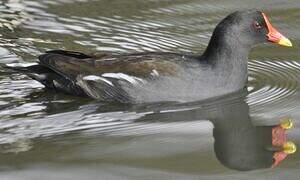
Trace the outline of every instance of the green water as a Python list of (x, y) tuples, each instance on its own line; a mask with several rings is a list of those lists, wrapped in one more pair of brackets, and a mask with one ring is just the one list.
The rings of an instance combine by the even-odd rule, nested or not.
[[(300, 75), (300, 0), (244, 1), (225, 0), (223, 1), (211, 0), (91, 0), (5, 0), (0, 3), (0, 51), (1, 63), (24, 62), (35, 62), (38, 55), (50, 49), (68, 49), (87, 52), (103, 51), (110, 52), (128, 52), (165, 51), (201, 53), (205, 48), (214, 27), (220, 20), (233, 11), (252, 8), (260, 9), (267, 13), (273, 25), (293, 42), (294, 48), (281, 47), (271, 44), (265, 44), (253, 49), (249, 63), (249, 92), (240, 92), (211, 101), (187, 103), (167, 103), (127, 105), (99, 102), (44, 90), (42, 85), (23, 75), (12, 73), (0, 68), (0, 180), (31, 180), (132, 179), (246, 179), (299, 179), (300, 156), (298, 152), (287, 157), (278, 167), (271, 169), (265, 167), (268, 162), (268, 155), (258, 158), (260, 152), (255, 145), (267, 146), (269, 142), (267, 136), (270, 131), (267, 126), (276, 125), (283, 117), (290, 117), (294, 119), (295, 128), (288, 131), (288, 139), (300, 145), (299, 125), (300, 89), (299, 83)], [(245, 164), (259, 170), (246, 171), (237, 171)], [(231, 139), (227, 135), (233, 132), (237, 132)], [(222, 146), (216, 145), (220, 142), (224, 142)], [(253, 145), (249, 142), (261, 142)]]

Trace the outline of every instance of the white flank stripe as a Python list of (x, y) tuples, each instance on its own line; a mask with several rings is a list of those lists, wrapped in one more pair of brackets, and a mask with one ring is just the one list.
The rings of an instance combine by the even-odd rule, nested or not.
[(112, 86), (114, 86), (113, 83), (106, 79), (98, 76), (92, 75), (87, 76), (83, 77), (83, 80), (92, 81), (99, 81), (97, 82), (102, 81)]
[(254, 88), (255, 87), (248, 86), (247, 89), (248, 91), (252, 91)]
[(133, 76), (126, 75), (128, 74), (118, 73), (105, 73), (101, 75), (104, 77), (106, 77), (118, 79), (122, 79), (127, 81), (133, 84), (137, 84), (139, 82), (137, 81), (145, 82), (141, 79)]
[(159, 74), (157, 70), (153, 69), (151, 73), (152, 76), (159, 76)]

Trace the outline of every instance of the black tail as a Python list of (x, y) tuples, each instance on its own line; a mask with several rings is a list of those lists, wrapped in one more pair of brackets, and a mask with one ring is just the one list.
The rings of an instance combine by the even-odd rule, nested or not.
[(44, 84), (44, 80), (45, 81), (51, 76), (55, 75), (55, 72), (50, 69), (40, 65), (25, 66), (27, 67), (15, 65), (9, 64), (1, 64), (1, 67), (5, 69), (9, 69), (15, 71), (15, 72), (19, 72), (27, 75), (33, 79), (38, 81), (45, 85), (46, 86), (50, 88), (52, 87), (50, 86), (47, 85), (49, 84)]
[(19, 66), (14, 66), (1, 64), (0, 66), (5, 69), (8, 69), (25, 74), (31, 78), (37, 81), (38, 81), (45, 86), (50, 89), (54, 89), (54, 90), (66, 92), (66, 93), (79, 96), (86, 96), (86, 93), (79, 86), (75, 84), (71, 81), (65, 78), (49, 68), (46, 67), (39, 64), (25, 67)]

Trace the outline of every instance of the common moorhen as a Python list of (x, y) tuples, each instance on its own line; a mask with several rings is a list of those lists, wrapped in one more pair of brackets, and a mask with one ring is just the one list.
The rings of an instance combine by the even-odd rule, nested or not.
[(250, 10), (246, 11), (238, 11), (229, 15), (218, 24), (214, 30), (208, 46), (202, 55), (197, 54), (195, 55), (165, 52), (151, 52), (127, 54), (107, 54), (103, 53), (93, 54), (86, 54), (78, 52), (59, 50), (49, 51), (39, 57), (39, 61), (36, 65), (12, 64), (7, 64), (6, 67), (26, 74), (30, 77), (40, 82), (48, 88), (79, 96), (84, 96), (106, 101), (133, 102), (174, 101), (191, 101), (204, 99), (236, 91), (245, 87), (247, 80), (247, 67), (248, 55), (252, 47), (257, 44), (267, 42), (271, 42), (286, 46), (292, 46), (291, 42), (277, 31), (271, 24), (265, 13), (255, 10)]

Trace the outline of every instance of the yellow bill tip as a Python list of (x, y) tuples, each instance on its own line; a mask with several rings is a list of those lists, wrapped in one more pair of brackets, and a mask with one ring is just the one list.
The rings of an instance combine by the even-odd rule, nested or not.
[(296, 146), (293, 142), (289, 141), (285, 143), (283, 147), (283, 151), (287, 154), (292, 154), (296, 152), (297, 151), (297, 147)]
[(278, 44), (283, 46), (292, 47), (292, 44), (290, 40), (286, 38), (283, 38), (279, 40)]
[(293, 128), (294, 124), (291, 118), (285, 118), (281, 120), (280, 125), (282, 128), (287, 130)]

